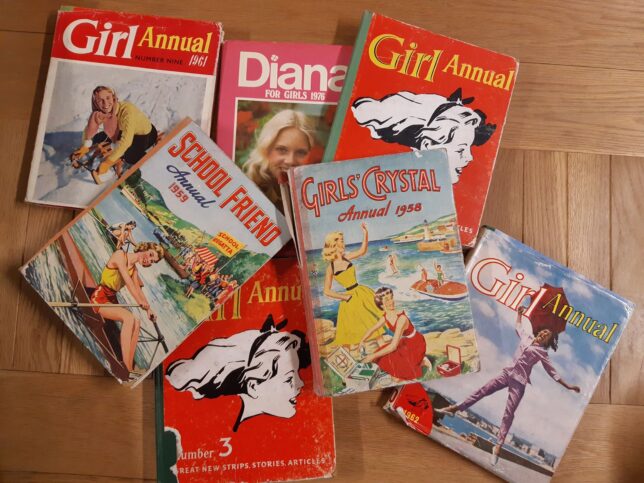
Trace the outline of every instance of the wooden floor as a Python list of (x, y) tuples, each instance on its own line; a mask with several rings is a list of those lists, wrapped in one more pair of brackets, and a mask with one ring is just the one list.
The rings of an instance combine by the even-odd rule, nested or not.
[[(644, 305), (644, 57), (644, 4), (639, 0), (531, 1), (486, 0), (457, 2), (357, 0), (330, 3), (308, 0), (271, 2), (190, 0), (139, 1), (108, 0), (74, 3), (146, 13), (223, 21), (227, 39), (353, 43), (362, 10), (367, 8), (519, 58), (521, 66), (484, 220), (637, 303)], [(23, 203), (59, 0), (0, 1), (0, 111), (1, 181), (0, 257), (0, 481), (126, 481), (155, 478), (153, 382), (147, 381), (133, 392), (116, 384), (21, 280), (17, 268), (74, 215), (69, 211), (27, 205)], [(637, 309), (558, 470), (555, 481), (644, 481), (644, 310)], [(370, 393), (336, 399), (337, 481), (484, 481), (495, 477), (440, 446), (412, 432), (380, 410), (382, 395)]]

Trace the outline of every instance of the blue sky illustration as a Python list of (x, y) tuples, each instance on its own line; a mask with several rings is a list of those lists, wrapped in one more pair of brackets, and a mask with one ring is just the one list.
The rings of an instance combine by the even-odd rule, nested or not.
[[(370, 240), (384, 239), (422, 223), (425, 219), (430, 222), (437, 218), (455, 213), (447, 158), (443, 149), (366, 158), (355, 160), (305, 166), (293, 170), (297, 186), (310, 175), (315, 181), (308, 189), (308, 193), (314, 193), (318, 183), (325, 180), (346, 179), (350, 174), (363, 173), (372, 166), (380, 166), (382, 170), (411, 169), (434, 169), (437, 185), (441, 187), (441, 191), (412, 191), (392, 193), (383, 201), (372, 200), (365, 195), (360, 185), (361, 179), (357, 183), (360, 194), (354, 199), (332, 203), (321, 208), (321, 216), (317, 219), (314, 213), (303, 206), (298, 192), (299, 207), (303, 226), (310, 225), (310, 230), (305, 237), (305, 246), (307, 250), (322, 248), (326, 233), (333, 231), (342, 231), (347, 245), (362, 241), (361, 221), (365, 222), (368, 227)], [(351, 205), (355, 205), (356, 210), (377, 209), (384, 207), (390, 199), (391, 205), (387, 218), (375, 218), (360, 220), (339, 222), (337, 217), (348, 210)], [(398, 217), (394, 214), (397, 206), (410, 204), (422, 202), (422, 210)], [(373, 188), (373, 175), (368, 184)]]

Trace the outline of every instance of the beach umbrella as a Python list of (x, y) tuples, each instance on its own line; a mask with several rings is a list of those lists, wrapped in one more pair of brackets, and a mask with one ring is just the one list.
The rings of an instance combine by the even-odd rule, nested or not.
[(213, 254), (211, 250), (206, 247), (196, 247), (195, 251), (199, 257), (208, 268), (212, 269), (216, 262), (217, 262), (218, 258), (215, 254)]
[(558, 316), (562, 308), (569, 305), (568, 300), (562, 287), (555, 287), (544, 283), (540, 290), (546, 290), (533, 310), (529, 318), (533, 329), (533, 333), (535, 334), (544, 329), (549, 329), (555, 334), (563, 332), (566, 327), (566, 318)]

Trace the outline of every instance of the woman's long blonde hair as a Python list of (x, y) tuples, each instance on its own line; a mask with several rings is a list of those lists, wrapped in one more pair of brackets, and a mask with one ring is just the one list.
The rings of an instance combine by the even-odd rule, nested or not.
[(301, 112), (289, 109), (285, 109), (277, 113), (264, 125), (257, 139), (256, 145), (243, 166), (244, 172), (267, 196), (272, 202), (277, 203), (281, 200), (281, 196), (277, 181), (270, 172), (267, 158), (270, 150), (282, 130), (289, 127), (294, 127), (298, 129), (306, 136), (309, 143), (309, 149), (315, 145), (315, 124), (311, 118)]
[(339, 239), (343, 238), (343, 233), (338, 231), (334, 231), (336, 232), (331, 232), (326, 235), (325, 240), (324, 246), (322, 252), (322, 256), (325, 261), (329, 262), (335, 259), (338, 251), (337, 244)]

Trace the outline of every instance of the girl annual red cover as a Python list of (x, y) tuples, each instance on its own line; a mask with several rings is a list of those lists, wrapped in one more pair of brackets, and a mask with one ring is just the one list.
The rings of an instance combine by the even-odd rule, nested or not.
[(263, 267), (221, 308), (167, 358), (157, 384), (158, 481), (196, 482), (201, 481), (278, 481), (330, 477), (335, 469), (335, 449), (331, 398), (318, 397), (313, 390), (299, 271), (295, 259), (274, 259)]
[(446, 148), (448, 155), (462, 245), (471, 247), (475, 241), (519, 64), (514, 58), (465, 43), (371, 12), (365, 12), (355, 45), (351, 62), (323, 161), (341, 160), (427, 149)]

